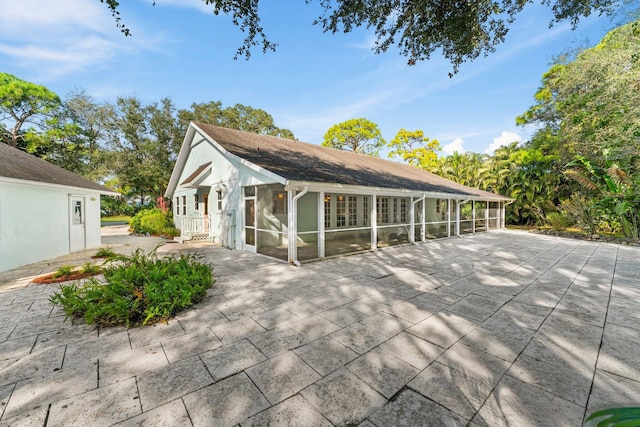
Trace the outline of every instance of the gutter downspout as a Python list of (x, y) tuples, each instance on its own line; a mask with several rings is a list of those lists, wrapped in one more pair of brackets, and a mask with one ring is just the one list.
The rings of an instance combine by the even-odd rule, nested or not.
[[(291, 208), (292, 214), (290, 223), (289, 228), (293, 230), (293, 239), (290, 239), (291, 250), (291, 262), (295, 264), (298, 267), (302, 267), (301, 263), (297, 260), (297, 228), (298, 230), (297, 221), (297, 201), (308, 192), (308, 186), (305, 186), (302, 191), (302, 192), (294, 196), (292, 200), (292, 204)], [(295, 191), (295, 189), (292, 190)]]
[(458, 237), (462, 237), (461, 233), (460, 232), (460, 206), (471, 201), (471, 199), (469, 198), (465, 200), (464, 199), (456, 200), (456, 236)]
[[(411, 231), (412, 238), (412, 242), (410, 242), (414, 244), (416, 243), (415, 230), (415, 205), (420, 202), (425, 200), (426, 196), (424, 194), (418, 199), (413, 201), (413, 203), (411, 211), (411, 220), (412, 232)], [(421, 230), (422, 228), (422, 223), (421, 225)]]

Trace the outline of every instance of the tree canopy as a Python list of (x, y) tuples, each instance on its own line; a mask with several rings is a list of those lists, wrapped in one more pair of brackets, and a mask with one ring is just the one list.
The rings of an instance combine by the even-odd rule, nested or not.
[(598, 45), (582, 52), (571, 62), (555, 64), (543, 75), (541, 87), (535, 95), (536, 103), (517, 119), (520, 124), (538, 124), (541, 128), (534, 140), (542, 139), (557, 144), (565, 162), (571, 161), (577, 155), (582, 155), (600, 165), (604, 164), (606, 158), (623, 158), (640, 152), (640, 55), (640, 20), (620, 27), (608, 33)]
[[(28, 121), (47, 114), (56, 108), (60, 106), (61, 102), (58, 96), (43, 86), (22, 80), (10, 74), (0, 72), (0, 123), (0, 132), (3, 134), (2, 139), (15, 148), (22, 137), (22, 126)], [(5, 128), (2, 124), (5, 120), (13, 121), (14, 125), (9, 129)]]
[(324, 135), (323, 146), (341, 149), (373, 156), (378, 156), (380, 150), (386, 143), (382, 136), (381, 132), (376, 124), (364, 118), (355, 118), (332, 126)]
[(431, 140), (425, 136), (423, 130), (409, 131), (401, 128), (394, 138), (388, 145), (394, 150), (389, 153), (389, 157), (399, 156), (409, 164), (420, 167), (426, 170), (432, 169), (437, 164), (437, 152), (441, 150), (439, 142), (437, 139)]
[[(374, 30), (376, 39), (373, 49), (374, 53), (383, 53), (395, 46), (411, 65), (429, 58), (431, 54), (438, 50), (450, 61), (455, 73), (462, 63), (493, 52), (498, 44), (503, 42), (511, 24), (530, 1), (498, 0), (491, 2), (480, 0), (457, 1), (447, 0), (438, 2), (422, 0), (372, 0), (368, 1), (336, 0), (317, 0), (322, 13), (313, 23), (329, 33), (350, 33), (354, 28), (363, 27)], [(201, 0), (207, 5), (212, 5), (212, 13), (229, 15), (235, 25), (239, 27), (246, 36), (235, 57), (243, 56), (249, 58), (253, 48), (259, 46), (263, 52), (276, 50), (277, 44), (267, 37), (261, 23), (259, 9), (261, 4), (259, 0)], [(550, 7), (553, 17), (549, 25), (567, 20), (575, 27), (581, 18), (596, 14), (611, 14), (623, 4), (625, 0), (542, 0), (540, 4)], [(99, 0), (107, 5), (122, 32), (129, 36), (129, 30), (122, 24), (118, 9), (119, 3), (115, 0)], [(315, 2), (306, 0), (307, 4)]]

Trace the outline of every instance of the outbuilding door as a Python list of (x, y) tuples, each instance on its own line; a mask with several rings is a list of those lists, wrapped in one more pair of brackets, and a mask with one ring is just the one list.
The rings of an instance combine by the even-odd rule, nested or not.
[(85, 201), (84, 197), (70, 196), (69, 202), (70, 246), (70, 252), (73, 252), (85, 249), (86, 245), (85, 232)]

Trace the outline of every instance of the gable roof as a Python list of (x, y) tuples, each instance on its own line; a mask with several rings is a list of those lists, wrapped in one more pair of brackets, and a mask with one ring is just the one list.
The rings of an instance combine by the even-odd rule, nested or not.
[(200, 176), (203, 172), (205, 172), (212, 162), (211, 161), (204, 164), (199, 167), (188, 177), (182, 182), (179, 184), (182, 185), (188, 184), (190, 183)]
[(447, 193), (456, 195), (506, 200), (511, 200), (496, 194), (458, 184), (417, 167), (366, 155), (267, 135), (261, 135), (200, 123), (192, 123), (202, 132), (229, 152), (288, 180), (364, 186), (427, 192)]
[(117, 193), (110, 189), (89, 180), (79, 175), (66, 170), (4, 143), (0, 143), (0, 178), (7, 178), (19, 180), (40, 182), (41, 183), (73, 187), (91, 190), (110, 195), (116, 195)]

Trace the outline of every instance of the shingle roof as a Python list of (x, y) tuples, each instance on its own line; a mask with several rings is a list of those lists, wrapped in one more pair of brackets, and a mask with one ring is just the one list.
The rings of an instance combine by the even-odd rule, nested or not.
[(508, 200), (508, 198), (484, 191), (461, 185), (416, 167), (362, 154), (296, 141), (264, 135), (260, 135), (201, 123), (193, 123), (201, 130), (226, 150), (235, 155), (289, 180), (367, 186), (429, 192), (436, 192)]
[(0, 177), (31, 181), (89, 189), (103, 193), (114, 193), (113, 190), (93, 182), (81, 176), (66, 170), (20, 150), (0, 142)]

